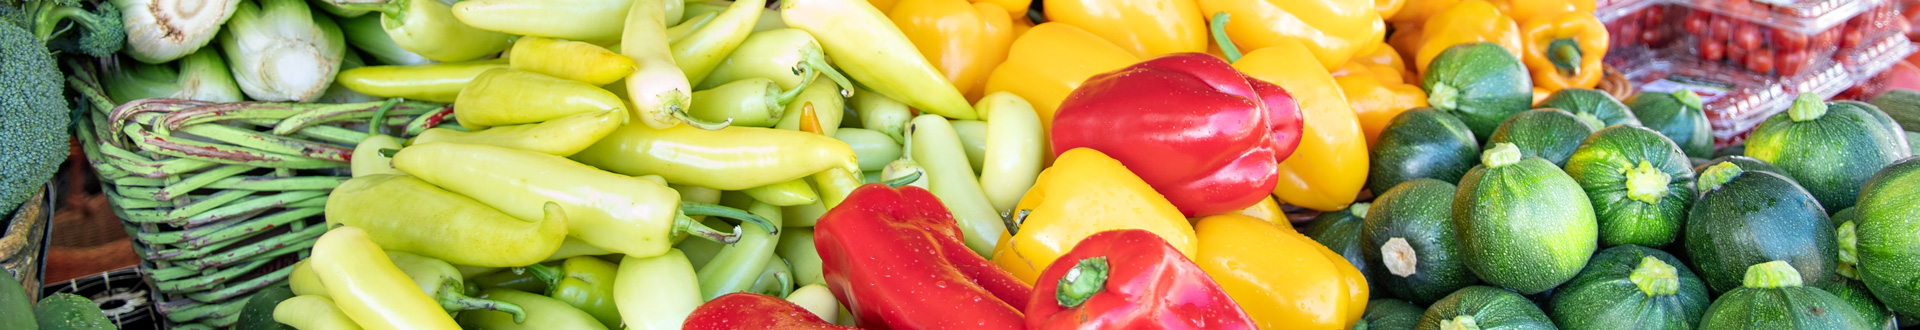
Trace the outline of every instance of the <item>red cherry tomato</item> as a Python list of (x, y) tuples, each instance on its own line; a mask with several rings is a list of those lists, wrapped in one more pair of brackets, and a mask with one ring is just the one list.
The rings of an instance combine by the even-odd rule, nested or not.
[(1726, 46), (1722, 43), (1704, 42), (1699, 49), (1699, 55), (1703, 61), (1714, 62), (1718, 62), (1725, 58), (1726, 54)]
[(1811, 65), (1808, 51), (1804, 49), (1782, 52), (1777, 59), (1778, 61), (1777, 65), (1778, 73), (1782, 76), (1792, 76), (1797, 75), (1807, 67)]
[(1774, 71), (1775, 59), (1772, 52), (1761, 50), (1750, 52), (1746, 62), (1747, 68), (1752, 72), (1764, 74), (1772, 73)]
[(1743, 48), (1749, 50), (1760, 50), (1762, 41), (1761, 29), (1757, 24), (1747, 23), (1743, 23), (1738, 26), (1731, 38), (1732, 46), (1738, 48)]
[(1705, 11), (1696, 10), (1689, 13), (1683, 21), (1683, 27), (1689, 34), (1696, 35), (1705, 35), (1708, 31), (1708, 25), (1711, 20), (1712, 15)]
[(1735, 19), (1728, 17), (1715, 15), (1709, 23), (1710, 28), (1710, 32), (1707, 39), (1717, 41), (1725, 41), (1729, 39), (1734, 32), (1736, 23)]

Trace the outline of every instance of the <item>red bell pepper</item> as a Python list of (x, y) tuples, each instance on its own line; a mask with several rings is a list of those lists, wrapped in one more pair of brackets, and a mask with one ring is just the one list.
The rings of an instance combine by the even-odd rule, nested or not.
[(1055, 261), (1043, 271), (1026, 311), (1028, 330), (1076, 329), (1228, 329), (1259, 329), (1250, 318), (1204, 271), (1157, 235), (1145, 230), (1128, 229), (1101, 232), (1083, 239), (1068, 253)]
[(922, 188), (909, 186), (898, 189), (876, 183), (862, 186), (851, 192), (841, 204), (822, 215), (815, 227), (814, 237), (828, 287), (852, 313), (859, 328), (871, 329), (1025, 329), (1021, 308), (1027, 306), (1032, 290), (1029, 286), (968, 248), (952, 215), (933, 194)]
[(1211, 215), (1243, 209), (1270, 195), (1278, 181), (1278, 164), (1292, 154), (1299, 143), (1302, 123), (1297, 103), (1286, 91), (1276, 85), (1247, 77), (1227, 62), (1199, 52), (1167, 55), (1090, 78), (1065, 99), (1054, 116), (1050, 137), (1055, 155), (1081, 146), (1095, 149), (1114, 157), (1165, 196), (1188, 217)]
[(682, 330), (739, 330), (756, 329), (831, 330), (855, 330), (856, 328), (835, 325), (827, 322), (800, 306), (776, 297), (754, 293), (741, 292), (723, 295), (701, 305), (685, 318)]

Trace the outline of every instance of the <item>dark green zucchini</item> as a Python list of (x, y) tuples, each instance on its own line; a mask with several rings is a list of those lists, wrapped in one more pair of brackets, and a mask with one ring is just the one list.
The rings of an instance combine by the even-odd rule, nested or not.
[(1894, 89), (1873, 97), (1869, 102), (1879, 108), (1902, 127), (1913, 127), (1920, 128), (1920, 91), (1900, 89)]
[(1361, 239), (1361, 228), (1364, 218), (1369, 212), (1369, 203), (1353, 203), (1347, 209), (1319, 214), (1301, 233), (1339, 254), (1370, 280), (1376, 275), (1368, 266), (1363, 256), (1364, 244)]
[(1711, 157), (1717, 158), (1738, 155), (1744, 155), (1746, 147), (1745, 143), (1742, 142), (1737, 144), (1731, 145), (1725, 147), (1717, 148)]
[(62, 293), (57, 293), (51, 296), (45, 297), (34, 306), (34, 315), (40, 329), (47, 330), (108, 330), (117, 329), (116, 325), (107, 319), (101, 308), (91, 300), (77, 295)]
[(1598, 122), (1590, 118), (1583, 119), (1570, 112), (1556, 109), (1535, 109), (1515, 115), (1501, 124), (1486, 142), (1486, 147), (1499, 143), (1512, 143), (1525, 155), (1543, 158), (1556, 166), (1563, 166), (1571, 155), (1585, 139), (1599, 128)]
[(1428, 103), (1434, 108), (1454, 114), (1467, 125), (1479, 140), (1486, 140), (1502, 121), (1515, 114), (1529, 109), (1532, 103), (1532, 82), (1527, 70), (1517, 57), (1496, 43), (1478, 42), (1452, 46), (1435, 57), (1422, 77), (1421, 86), (1428, 94)]
[(1715, 292), (1726, 292), (1739, 287), (1748, 266), (1769, 261), (1784, 260), (1792, 264), (1809, 285), (1824, 286), (1837, 278), (1838, 256), (1834, 231), (1826, 212), (1811, 195), (1790, 180), (1772, 173), (1743, 171), (1734, 163), (1721, 163), (1709, 168), (1701, 177), (1699, 185), (1703, 193), (1690, 210), (1685, 231), (1685, 245), (1701, 276)]
[(1841, 279), (1828, 286), (1821, 288), (1846, 302), (1856, 310), (1870, 325), (1873, 330), (1892, 330), (1897, 329), (1895, 313), (1884, 305), (1876, 298), (1872, 294), (1863, 282), (1852, 279)]
[(1566, 172), (1581, 185), (1595, 210), (1599, 229), (1599, 244), (1604, 247), (1625, 244), (1633, 244), (1656, 247), (1664, 246), (1676, 240), (1685, 221), (1685, 214), (1695, 195), (1693, 173), (1686, 155), (1672, 142), (1658, 132), (1638, 126), (1615, 125), (1600, 130), (1587, 138), (1570, 158), (1565, 167)]
[(1551, 316), (1562, 329), (1662, 329), (1687, 330), (1696, 327), (1709, 303), (1706, 285), (1675, 257), (1659, 250), (1637, 245), (1620, 245), (1599, 252), (1580, 274), (1556, 290), (1551, 299)]
[(1434, 179), (1416, 179), (1396, 186), (1377, 197), (1362, 227), (1362, 240), (1366, 242), (1364, 253), (1368, 267), (1375, 271), (1372, 277), (1376, 292), (1383, 291), (1391, 296), (1420, 304), (1430, 304), (1459, 289), (1476, 283), (1480, 280), (1467, 268), (1460, 255), (1459, 240), (1452, 223), (1452, 206), (1457, 188), (1452, 184)]
[(1352, 329), (1357, 330), (1411, 330), (1415, 329), (1425, 310), (1408, 302), (1394, 299), (1376, 299), (1369, 302), (1361, 319)]
[(1483, 156), (1482, 163), (1463, 177), (1452, 204), (1452, 223), (1460, 240), (1461, 254), (1468, 268), (1482, 280), (1527, 294), (1544, 292), (1572, 278), (1587, 262), (1597, 248), (1597, 226), (1592, 207), (1578, 183), (1550, 163), (1538, 157), (1523, 157), (1513, 144), (1494, 144)]
[(26, 292), (19, 281), (8, 271), (0, 268), (0, 329), (36, 329), (37, 325)]
[(1732, 155), (1715, 158), (1704, 165), (1693, 168), (1696, 175), (1703, 174), (1707, 169), (1714, 165), (1725, 162), (1730, 162), (1736, 164), (1745, 172), (1764, 172), (1776, 174), (1791, 179), (1783, 170), (1769, 163), (1749, 157), (1738, 155)]
[(1536, 107), (1543, 108), (1555, 108), (1579, 114), (1588, 114), (1600, 120), (1606, 126), (1619, 125), (1642, 126), (1642, 121), (1637, 118), (1636, 114), (1625, 105), (1606, 92), (1592, 89), (1566, 88), (1552, 93)]
[(1676, 143), (1688, 156), (1698, 158), (1711, 158), (1713, 151), (1713, 136), (1709, 122), (1704, 113), (1701, 100), (1696, 93), (1686, 88), (1672, 93), (1640, 93), (1627, 100), (1626, 104), (1645, 127), (1656, 130)]
[(1403, 182), (1420, 178), (1428, 178), (1454, 183), (1478, 162), (1480, 143), (1463, 122), (1451, 115), (1431, 108), (1422, 107), (1400, 113), (1389, 122), (1370, 151), (1369, 171), (1366, 186), (1377, 195)]
[(1851, 250), (1858, 263), (1857, 271), (1861, 279), (1881, 301), (1894, 310), (1907, 315), (1920, 314), (1920, 219), (1920, 175), (1920, 158), (1909, 158), (1893, 164), (1875, 174), (1863, 188), (1854, 231), (1854, 242), (1841, 241), (1842, 250)]
[(1464, 329), (1487, 330), (1548, 330), (1556, 328), (1548, 316), (1537, 306), (1525, 297), (1503, 289), (1485, 286), (1470, 286), (1450, 294), (1428, 308), (1422, 316), (1416, 330), (1449, 330)]
[(1742, 286), (1726, 293), (1711, 304), (1701, 322), (1700, 329), (1870, 329), (1869, 323), (1851, 305), (1832, 294), (1813, 286), (1806, 285), (1793, 266), (1784, 261), (1770, 261), (1751, 266), (1743, 275)]
[(1770, 117), (1756, 127), (1747, 142), (1746, 155), (1778, 166), (1819, 200), (1822, 205), (1833, 211), (1851, 207), (1867, 178), (1884, 166), (1910, 155), (1903, 136), (1887, 129), (1874, 114), (1880, 110), (1869, 104), (1849, 101), (1826, 103), (1811, 94), (1803, 94), (1787, 111)]
[(295, 296), (288, 285), (280, 285), (264, 289), (252, 295), (243, 306), (235, 326), (236, 330), (292, 330), (293, 328), (274, 320), (273, 312), (280, 302)]

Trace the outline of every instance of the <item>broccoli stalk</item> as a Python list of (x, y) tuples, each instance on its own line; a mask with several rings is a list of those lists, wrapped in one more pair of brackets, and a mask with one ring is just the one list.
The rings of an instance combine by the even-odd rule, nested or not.
[[(80, 29), (77, 39), (77, 51), (96, 57), (107, 57), (119, 51), (126, 42), (127, 38), (120, 11), (115, 5), (104, 3), (95, 6), (94, 11), (88, 11), (82, 8), (79, 0), (54, 0), (50, 1), (40, 1), (36, 4), (30, 1), (28, 6), (35, 8), (31, 31), (44, 43), (48, 43), (70, 30)], [(74, 24), (60, 24), (64, 21), (70, 21)]]

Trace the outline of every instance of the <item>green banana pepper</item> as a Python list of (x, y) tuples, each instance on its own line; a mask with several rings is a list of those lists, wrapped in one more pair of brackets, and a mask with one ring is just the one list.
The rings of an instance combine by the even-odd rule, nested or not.
[(403, 98), (448, 103), (454, 102), (460, 91), (482, 73), (494, 69), (509, 68), (508, 60), (486, 60), (479, 61), (409, 65), (370, 66), (344, 70), (335, 78), (339, 84), (360, 93), (378, 97)]
[(325, 296), (307, 295), (301, 295), (282, 301), (274, 307), (273, 316), (274, 321), (303, 330), (357, 330), (362, 329), (336, 307), (334, 301)]
[(525, 267), (526, 271), (547, 284), (546, 295), (586, 313), (608, 328), (617, 328), (622, 322), (613, 300), (613, 286), (618, 270), (618, 265), (595, 257), (582, 256), (565, 259), (559, 267), (532, 265)]
[(842, 95), (843, 91), (836, 85), (830, 82), (822, 80), (816, 80), (806, 86), (798, 97), (787, 104), (783, 114), (775, 128), (790, 130), (799, 130), (803, 119), (803, 108), (811, 107), (815, 115), (815, 122), (822, 131), (818, 133), (831, 137), (836, 134), (844, 119), (846, 100)]
[(704, 81), (713, 70), (749, 36), (765, 6), (767, 0), (737, 0), (705, 27), (684, 38), (674, 42), (670, 46), (674, 64), (682, 70), (690, 84), (696, 85)]
[[(805, 88), (793, 88), (784, 92), (772, 79), (760, 78), (752, 78), (736, 81), (710, 89), (695, 92), (688, 113), (698, 119), (718, 122), (731, 120), (732, 126), (760, 127), (771, 127), (778, 124), (785, 112), (786, 105), (800, 96)], [(808, 76), (808, 84), (812, 82), (812, 76)]]
[(914, 115), (913, 111), (906, 105), (880, 94), (861, 88), (851, 99), (851, 106), (857, 114), (863, 128), (874, 130), (885, 134), (890, 137), (898, 144), (905, 145), (905, 129)]
[[(709, 300), (724, 294), (743, 291), (752, 287), (767, 262), (772, 256), (780, 236), (778, 232), (770, 232), (751, 226), (742, 226), (743, 233), (740, 240), (732, 245), (724, 247), (712, 260), (701, 267), (697, 273), (703, 297)], [(755, 203), (748, 208), (749, 212), (760, 216), (777, 225), (781, 222), (781, 212), (780, 207), (765, 203)]]
[[(874, 130), (862, 128), (842, 128), (836, 132), (835, 138), (847, 143), (854, 151), (863, 173), (872, 173), (877, 175), (887, 164), (901, 157), (903, 153), (902, 144), (892, 139), (884, 133)], [(879, 180), (867, 180), (872, 183)]]
[(465, 265), (500, 267), (516, 267), (539, 262), (556, 251), (567, 234), (567, 218), (557, 204), (549, 202), (544, 205), (544, 219), (529, 221), (518, 219), (471, 198), (442, 189), (412, 176), (400, 175), (377, 175), (354, 178), (340, 185), (330, 194), (325, 215), (329, 222), (367, 229), (370, 238), (387, 250), (416, 253)]
[(823, 268), (823, 261), (814, 245), (813, 230), (809, 228), (790, 229), (781, 235), (780, 241), (774, 252), (790, 265), (795, 284), (801, 286), (825, 283)]
[(465, 294), (466, 286), (457, 269), (451, 264), (444, 261), (401, 251), (386, 251), (389, 260), (426, 293), (433, 298), (448, 312), (456, 312), (472, 310), (484, 310), (497, 311), (512, 315), (516, 322), (522, 321), (527, 315), (519, 305), (509, 302), (471, 297)]
[[(363, 15), (354, 17), (337, 20), (347, 41), (353, 48), (373, 57), (376, 62), (386, 65), (416, 65), (433, 63), (433, 61), (403, 48), (394, 41), (392, 37), (387, 34), (382, 26), (380, 17), (372, 15)], [(330, 5), (321, 7), (333, 7)]]
[(808, 183), (802, 179), (794, 180), (746, 189), (741, 191), (756, 200), (777, 206), (791, 206), (815, 203), (819, 201), (818, 195)]
[(482, 311), (462, 314), (457, 320), (462, 327), (470, 329), (506, 330), (529, 329), (603, 330), (609, 328), (584, 311), (579, 310), (559, 300), (527, 292), (501, 288), (481, 290), (481, 296), (502, 301), (511, 302), (524, 307), (527, 311), (527, 316), (523, 321), (503, 313)]
[[(699, 269), (703, 267), (717, 256), (721, 250), (727, 246), (727, 245), (707, 240), (687, 240), (676, 245), (675, 248), (681, 250), (690, 263), (695, 269)], [(719, 219), (713, 218), (702, 220), (704, 225), (711, 226), (729, 226), (731, 225)]]
[(444, 62), (461, 62), (498, 54), (508, 47), (509, 34), (479, 29), (463, 23), (454, 16), (451, 5), (435, 0), (388, 0), (382, 3), (360, 3), (341, 0), (329, 0), (345, 9), (381, 12), (381, 25), (394, 42), (402, 48), (433, 60)]
[(777, 257), (769, 259), (761, 268), (762, 270), (751, 285), (745, 292), (749, 292), (784, 298), (792, 293), (795, 287), (794, 278), (789, 262)]
[[(776, 29), (751, 34), (709, 74), (708, 78), (697, 85), (701, 89), (709, 89), (737, 81), (755, 78), (769, 78), (785, 90), (808, 85), (809, 72), (823, 74), (844, 89), (850, 90), (855, 88), (842, 73), (832, 67), (820, 45), (810, 33), (796, 29)], [(707, 5), (689, 4), (690, 8)], [(770, 20), (768, 16), (761, 16), (762, 21)], [(805, 67), (806, 71), (796, 70), (795, 67)]]
[(659, 330), (680, 329), (687, 316), (702, 303), (699, 282), (693, 268), (681, 251), (675, 249), (659, 255), (645, 258), (627, 256), (621, 261), (614, 285), (616, 305), (630, 330)]
[(481, 289), (502, 288), (530, 292), (546, 292), (550, 287), (548, 282), (536, 277), (534, 272), (521, 268), (470, 277), (467, 282), (476, 286)]

